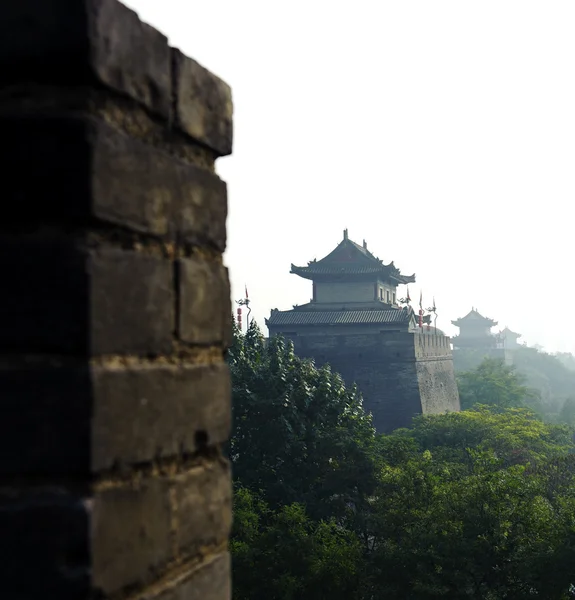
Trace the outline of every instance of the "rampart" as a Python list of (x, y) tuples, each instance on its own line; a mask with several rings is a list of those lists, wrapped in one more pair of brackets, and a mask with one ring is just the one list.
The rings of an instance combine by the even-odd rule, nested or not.
[(373, 414), (375, 427), (381, 432), (389, 432), (399, 427), (408, 426), (414, 415), (442, 413), (461, 409), (454, 374), (450, 339), (442, 335), (391, 331), (387, 332), (352, 335), (337, 334), (296, 336), (292, 338), (296, 352), (302, 356), (313, 358), (318, 365), (329, 363), (334, 371), (339, 372), (348, 384), (356, 383), (363, 395), (365, 408)]
[(222, 600), (231, 598), (227, 542), (231, 519), (230, 469), (220, 450), (230, 431), (230, 378), (223, 356), (230, 339), (230, 296), (227, 270), (221, 262), (226, 243), (227, 187), (215, 174), (215, 160), (232, 152), (232, 108), (230, 88), (210, 72), (169, 45), (165, 36), (139, 20), (135, 13), (114, 0), (6, 0), (0, 21), (0, 102), (3, 216), (0, 225), (0, 262), (4, 279), (0, 299), (0, 532), (1, 597), (9, 599)]

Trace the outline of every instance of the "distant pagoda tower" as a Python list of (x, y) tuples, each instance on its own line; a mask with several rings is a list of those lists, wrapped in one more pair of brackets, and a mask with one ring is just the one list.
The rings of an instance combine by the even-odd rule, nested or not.
[(474, 307), (466, 316), (451, 322), (461, 330), (458, 336), (453, 337), (454, 348), (459, 349), (488, 350), (496, 348), (497, 342), (496, 338), (491, 332), (491, 328), (497, 325), (497, 322), (480, 314)]
[(499, 358), (509, 365), (513, 364), (513, 350), (519, 347), (516, 339), (522, 336), (506, 328), (494, 335), (490, 329), (498, 324), (495, 320), (485, 317), (473, 308), (466, 316), (451, 322), (460, 329), (459, 335), (452, 338), (454, 347), (454, 361), (456, 370), (467, 370), (477, 367), (485, 357)]
[(360, 327), (363, 331), (372, 329), (378, 331), (383, 327), (412, 329), (416, 328), (416, 317), (410, 306), (399, 306), (398, 285), (415, 282), (415, 275), (403, 276), (393, 262), (386, 265), (369, 251), (365, 240), (362, 246), (350, 240), (346, 228), (342, 240), (333, 251), (319, 261), (314, 260), (302, 267), (291, 265), (291, 273), (312, 281), (312, 298), (310, 302), (287, 311), (274, 311), (266, 322), (271, 334), (302, 333), (301, 328), (323, 328), (337, 325), (352, 328)]
[[(312, 282), (312, 300), (308, 303), (283, 312), (274, 308), (266, 322), (271, 336), (279, 334), (293, 341), (296, 352), (301, 356), (314, 359), (317, 365), (328, 363), (349, 384), (356, 383), (364, 398), (364, 406), (373, 414), (376, 430), (384, 432), (409, 425), (413, 416), (422, 413), (442, 413), (459, 410), (459, 398), (455, 381), (450, 339), (434, 328), (419, 327), (419, 317), (410, 306), (407, 291), (403, 300), (399, 299), (398, 286), (415, 282), (415, 275), (403, 275), (393, 262), (386, 264), (369, 251), (364, 240), (362, 246), (350, 240), (346, 228), (342, 240), (333, 251), (319, 261), (315, 260), (302, 267), (291, 265), (291, 272)], [(430, 322), (428, 314), (423, 321)]]

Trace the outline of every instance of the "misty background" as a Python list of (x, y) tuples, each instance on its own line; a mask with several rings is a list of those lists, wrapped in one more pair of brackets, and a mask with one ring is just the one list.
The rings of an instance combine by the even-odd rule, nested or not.
[(575, 351), (569, 304), (575, 296), (571, 257), (575, 228), (570, 214), (575, 191), (575, 35), (575, 3), (564, 1), (403, 2), (249, 1), (129, 0), (125, 3), (169, 37), (171, 43), (229, 83), (233, 90), (235, 139), (233, 156), (218, 161), (218, 173), (229, 185), (228, 249), (225, 258), (231, 270), (233, 300), (241, 298), (247, 285), (255, 319), (263, 326), (271, 308), (288, 309), (311, 299), (311, 283), (289, 274), (291, 263), (302, 265), (331, 251), (341, 239), (344, 227), (358, 244), (365, 239), (370, 250), (385, 262), (394, 261), (404, 274), (416, 273), (417, 283), (409, 287), (415, 305), (421, 288), (425, 308), (436, 298), (439, 326), (449, 334), (457, 333), (450, 320), (466, 315), (471, 307), (520, 333), (530, 345), (540, 344), (548, 351)]

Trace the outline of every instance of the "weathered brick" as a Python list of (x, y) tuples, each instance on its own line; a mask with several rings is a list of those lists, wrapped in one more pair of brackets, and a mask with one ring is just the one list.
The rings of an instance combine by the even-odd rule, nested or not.
[(173, 267), (169, 260), (129, 251), (114, 250), (91, 252), (80, 249), (74, 241), (57, 238), (32, 238), (26, 241), (16, 238), (0, 239), (0, 265), (3, 275), (4, 284), (10, 293), (0, 294), (0, 350), (15, 351), (93, 354), (133, 353), (145, 355), (166, 353), (171, 350), (174, 310)]
[[(0, 160), (3, 166), (3, 198), (9, 206), (0, 228), (0, 267), (4, 277), (0, 305), (0, 532), (0, 577), (6, 598), (121, 598), (156, 591), (176, 573), (183, 591), (178, 598), (229, 599), (229, 554), (210, 561), (205, 553), (224, 546), (231, 524), (231, 485), (229, 465), (204, 445), (221, 445), (230, 430), (230, 383), (227, 365), (176, 365), (174, 338), (183, 330), (191, 343), (224, 345), (229, 338), (230, 297), (227, 271), (216, 262), (226, 243), (227, 188), (212, 171), (214, 158), (232, 151), (231, 99), (228, 87), (195, 63), (172, 52), (165, 37), (116, 0), (8, 0), (0, 21)], [(171, 257), (191, 253), (214, 258), (214, 265), (202, 274), (191, 262), (175, 263)], [(205, 305), (203, 284), (213, 323), (194, 313)], [(195, 564), (190, 579), (183, 578), (183, 565)], [(194, 453), (193, 460), (179, 461), (174, 455)]]
[(10, 488), (0, 488), (0, 529), (2, 536), (0, 547), (0, 561), (2, 577), (3, 598), (58, 598), (64, 600), (73, 600), (88, 596), (90, 586), (89, 527), (89, 511), (85, 498), (80, 491), (72, 492), (56, 485), (45, 488), (30, 488), (20, 491)]
[(190, 453), (198, 450), (198, 443), (213, 445), (224, 443), (229, 435), (231, 421), (231, 395), (228, 365), (223, 363), (218, 365), (184, 367), (169, 365), (112, 369), (98, 366), (93, 370), (94, 398), (92, 469), (97, 470), (109, 468), (114, 464), (139, 463), (184, 452)]
[(173, 548), (171, 540), (171, 510), (168, 483), (164, 478), (148, 478), (133, 483), (105, 488), (97, 493), (93, 500), (90, 525), (93, 578), (93, 586), (108, 594), (128, 586), (153, 579), (155, 571), (167, 563), (173, 556)]
[(231, 478), (229, 464), (222, 459), (218, 462), (208, 463), (183, 474), (174, 477), (175, 501), (177, 508), (177, 516), (176, 543), (181, 556), (195, 556), (202, 547), (220, 543), (228, 537), (230, 531), (232, 519), (232, 497)]
[(183, 341), (195, 344), (226, 344), (229, 338), (231, 306), (229, 280), (227, 269), (215, 261), (209, 261), (195, 257), (179, 259), (179, 301), (178, 330), (179, 336)]
[(213, 174), (195, 167), (187, 167), (187, 177), (180, 177), (180, 187), (182, 200), (177, 206), (177, 213), (174, 218), (180, 241), (207, 244), (222, 252), (226, 249), (226, 221), (228, 212), (227, 197), (227, 187), (225, 183)]
[(231, 573), (231, 559), (229, 553), (225, 552), (209, 559), (194, 569), (169, 582), (164, 588), (143, 595), (140, 600), (231, 600), (231, 587), (230, 583)]
[(121, 465), (138, 464), (179, 454), (196, 452), (202, 446), (223, 444), (228, 437), (231, 423), (229, 370), (226, 364), (197, 366), (154, 365), (115, 368), (83, 365), (59, 366), (56, 361), (39, 365), (31, 363), (8, 369), (1, 364), (0, 393), (3, 408), (0, 423), (0, 475), (20, 475), (56, 472), (68, 474), (87, 474)]
[(100, 84), (131, 97), (165, 118), (169, 117), (171, 102), (171, 82), (170, 51), (166, 37), (152, 27), (140, 21), (136, 13), (116, 0), (20, 0), (6, 3), (0, 22), (0, 65), (3, 83), (38, 81), (54, 84), (59, 83), (69, 86), (76, 84)]
[(191, 137), (214, 151), (221, 157), (232, 153), (233, 133), (233, 107), (230, 87), (224, 82), (191, 58), (186, 57), (178, 49), (172, 49), (172, 56), (174, 71), (175, 121), (178, 127)]
[(162, 354), (170, 352), (172, 344), (174, 293), (172, 263), (167, 260), (134, 252), (109, 250), (91, 254), (88, 263), (88, 274), (91, 285), (90, 300), (91, 351), (95, 354)]
[[(0, 140), (0, 157), (4, 166), (4, 196), (14, 208), (6, 218), (24, 223), (47, 222), (76, 225), (92, 222), (101, 222), (127, 228), (133, 231), (185, 242), (198, 243), (224, 251), (226, 243), (227, 185), (213, 173), (178, 160), (164, 152), (130, 137), (100, 121), (86, 116), (66, 118), (31, 117), (0, 119), (0, 124), (3, 134)], [(50, 201), (37, 204), (31, 212), (30, 199), (44, 196), (50, 189)], [(35, 177), (22, 177), (22, 173), (33, 168)], [(34, 147), (34, 156), (30, 156), (30, 147)]]

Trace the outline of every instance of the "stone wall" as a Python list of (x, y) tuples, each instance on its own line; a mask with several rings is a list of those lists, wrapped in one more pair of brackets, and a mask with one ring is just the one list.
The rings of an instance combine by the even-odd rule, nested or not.
[(453, 362), (449, 338), (439, 335), (402, 332), (383, 332), (378, 334), (295, 336), (293, 340), (296, 352), (302, 356), (313, 358), (318, 365), (329, 363), (333, 370), (341, 374), (347, 384), (356, 383), (363, 395), (365, 408), (373, 414), (375, 427), (381, 432), (389, 432), (399, 427), (408, 426), (416, 414), (441, 413), (460, 410), (459, 398), (453, 370)]
[(221, 262), (226, 242), (227, 187), (214, 172), (215, 158), (230, 154), (232, 141), (232, 103), (228, 86), (196, 62), (170, 47), (165, 37), (116, 0), (6, 0), (0, 21), (0, 101), (3, 215), (0, 226), (2, 289), (0, 296), (0, 474), (0, 575), (3, 598), (219, 600), (230, 598), (228, 536), (231, 520), (230, 469), (220, 450), (230, 430), (230, 379), (223, 355), (230, 339), (230, 296), (227, 270)]

